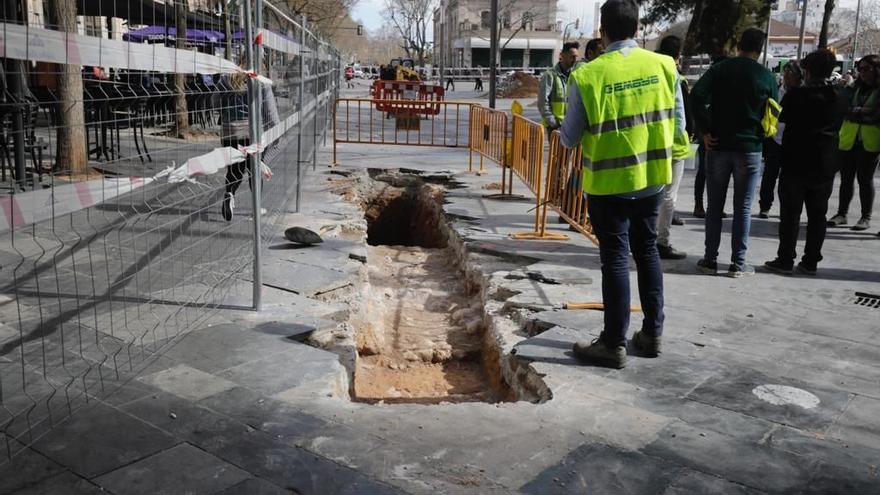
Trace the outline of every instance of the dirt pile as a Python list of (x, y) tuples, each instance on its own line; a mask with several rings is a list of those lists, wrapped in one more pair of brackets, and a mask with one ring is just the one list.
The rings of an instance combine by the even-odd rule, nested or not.
[(498, 96), (504, 98), (526, 98), (537, 97), (539, 86), (539, 80), (533, 75), (522, 72), (516, 72), (506, 77), (499, 86)]

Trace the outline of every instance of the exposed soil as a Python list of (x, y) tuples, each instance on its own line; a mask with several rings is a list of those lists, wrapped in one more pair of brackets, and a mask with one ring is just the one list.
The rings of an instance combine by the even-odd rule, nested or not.
[(538, 79), (533, 75), (522, 72), (515, 72), (507, 78), (503, 87), (499, 88), (498, 95), (503, 98), (529, 98), (538, 96), (539, 84)]
[(360, 321), (355, 321), (358, 357), (354, 377), (354, 395), (357, 400), (394, 402), (495, 401), (508, 398), (511, 394), (500, 380), (490, 379), (485, 370), (483, 311), (480, 299), (469, 291), (454, 256), (437, 224), (442, 220), (437, 212), (442, 189), (424, 185), (418, 190), (387, 187), (365, 206), (368, 223), (368, 269), (369, 287)]

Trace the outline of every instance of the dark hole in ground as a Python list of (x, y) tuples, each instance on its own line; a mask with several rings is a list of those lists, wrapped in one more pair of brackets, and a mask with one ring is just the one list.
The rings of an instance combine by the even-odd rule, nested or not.
[(438, 224), (438, 215), (431, 209), (436, 207), (436, 199), (426, 190), (418, 191), (393, 189), (379, 195), (366, 207), (365, 218), (368, 222), (367, 243), (373, 246), (383, 245), (394, 246), (415, 246), (429, 248), (446, 248), (447, 242)]

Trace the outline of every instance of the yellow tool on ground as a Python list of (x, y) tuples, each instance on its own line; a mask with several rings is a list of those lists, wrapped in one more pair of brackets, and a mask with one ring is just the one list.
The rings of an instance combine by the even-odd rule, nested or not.
[[(564, 309), (575, 310), (597, 310), (604, 311), (604, 304), (600, 302), (583, 302), (581, 303), (567, 303), (564, 305)], [(642, 312), (642, 307), (634, 305), (631, 308), (631, 312)]]

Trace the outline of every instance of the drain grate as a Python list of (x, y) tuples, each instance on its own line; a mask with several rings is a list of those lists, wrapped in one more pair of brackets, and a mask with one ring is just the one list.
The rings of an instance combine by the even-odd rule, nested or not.
[(859, 292), (856, 292), (855, 295), (854, 304), (865, 307), (871, 308), (880, 309), (880, 295), (871, 294)]

